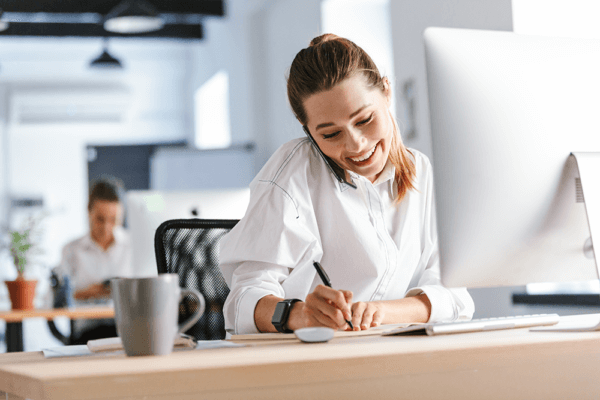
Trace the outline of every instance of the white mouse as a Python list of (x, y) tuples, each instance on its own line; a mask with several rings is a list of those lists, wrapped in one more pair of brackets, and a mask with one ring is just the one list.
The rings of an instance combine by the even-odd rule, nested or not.
[(306, 328), (301, 328), (294, 331), (297, 338), (304, 342), (311, 343), (322, 342), (326, 342), (332, 339), (334, 336), (335, 331), (333, 329), (325, 327), (308, 327)]

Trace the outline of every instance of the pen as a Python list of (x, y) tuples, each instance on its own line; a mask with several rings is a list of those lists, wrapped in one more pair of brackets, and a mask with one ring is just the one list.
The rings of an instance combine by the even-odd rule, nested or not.
[[(324, 285), (330, 288), (332, 288), (332, 286), (328, 276), (319, 262), (315, 261), (313, 264)], [(353, 325), (350, 320), (345, 320), (346, 322), (352, 330), (354, 329)]]

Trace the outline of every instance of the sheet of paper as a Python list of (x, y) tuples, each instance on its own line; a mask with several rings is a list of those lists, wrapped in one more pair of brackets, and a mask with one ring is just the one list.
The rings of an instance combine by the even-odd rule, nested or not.
[[(123, 346), (120, 337), (115, 337), (111, 338), (106, 338), (88, 341), (87, 346), (91, 352), (101, 352), (123, 350)], [(174, 345), (174, 349), (185, 348), (194, 348), (196, 345), (196, 341), (191, 337), (187, 335), (182, 335), (175, 340)]]
[(246, 345), (223, 340), (208, 340), (202, 341), (202, 340), (197, 343), (195, 350), (204, 349), (225, 348), (230, 347), (243, 347)]
[[(365, 330), (357, 331), (336, 331), (333, 338), (344, 337), (351, 337), (375, 335), (381, 335), (396, 328), (413, 325), (418, 323), (404, 323), (400, 324), (390, 324), (382, 325)], [(231, 335), (231, 341), (272, 340), (297, 339), (294, 333), (259, 333), (257, 334), (249, 334)]]
[(45, 357), (48, 358), (64, 357), (68, 357), (89, 356), (95, 354), (90, 351), (86, 345), (74, 345), (70, 346), (64, 346), (47, 349), (42, 350)]
[[(67, 357), (93, 356), (109, 356), (124, 354), (122, 347), (117, 348), (110, 351), (106, 350), (94, 352), (88, 348), (89, 342), (88, 345), (81, 345), (63, 346), (43, 350), (43, 353), (46, 358)], [(221, 348), (244, 347), (245, 345), (222, 340), (203, 340), (205, 341), (200, 341), (193, 347), (175, 347), (173, 352), (197, 350)], [(116, 338), (110, 338), (114, 344)]]

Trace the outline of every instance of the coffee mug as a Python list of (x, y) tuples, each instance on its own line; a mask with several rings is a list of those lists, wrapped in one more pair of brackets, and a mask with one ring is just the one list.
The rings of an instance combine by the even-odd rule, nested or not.
[[(154, 355), (166, 355), (172, 352), (175, 340), (180, 333), (184, 332), (193, 326), (203, 314), (205, 306), (204, 297), (196, 290), (183, 289), (179, 287), (179, 278), (177, 274), (161, 274), (157, 276), (141, 278), (116, 278), (111, 280), (112, 297), (114, 302), (117, 332), (123, 344), (127, 356)], [(183, 298), (188, 295), (195, 297), (199, 306), (197, 311), (185, 321), (178, 325), (179, 305)]]

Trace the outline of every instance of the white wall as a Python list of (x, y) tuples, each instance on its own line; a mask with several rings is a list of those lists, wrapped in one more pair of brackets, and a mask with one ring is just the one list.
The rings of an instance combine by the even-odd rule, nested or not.
[(596, 0), (512, 0), (514, 32), (521, 34), (583, 38), (600, 38), (600, 3)]
[(403, 83), (407, 80), (414, 79), (416, 87), (416, 119), (415, 123), (416, 135), (415, 139), (406, 140), (405, 144), (422, 152), (431, 157), (431, 141), (430, 134), (424, 51), (422, 34), (425, 28), (430, 26), (512, 31), (512, 17), (511, 0), (420, 0), (416, 1), (391, 0), (391, 8), (393, 51), (396, 76), (396, 89), (399, 109), (397, 113), (401, 123), (407, 123), (401, 119), (405, 114), (404, 105), (400, 98)]
[[(390, 0), (323, 0), (322, 5), (322, 33), (333, 33), (339, 36), (349, 39), (365, 50), (374, 61), (381, 75), (388, 77), (393, 86), (395, 81), (395, 73), (393, 56), (390, 8)], [(392, 90), (392, 104), (391, 109), (392, 113), (396, 114), (396, 92)]]
[(293, 115), (287, 99), (286, 84), (286, 76), (293, 59), (299, 50), (308, 46), (311, 39), (321, 34), (321, 0), (273, 0), (268, 6), (256, 12), (252, 17), (253, 32), (251, 45), (252, 53), (251, 63), (253, 87), (252, 111), (254, 115), (257, 147), (256, 165), (259, 169), (278, 147), (292, 139), (304, 135), (300, 125)]

